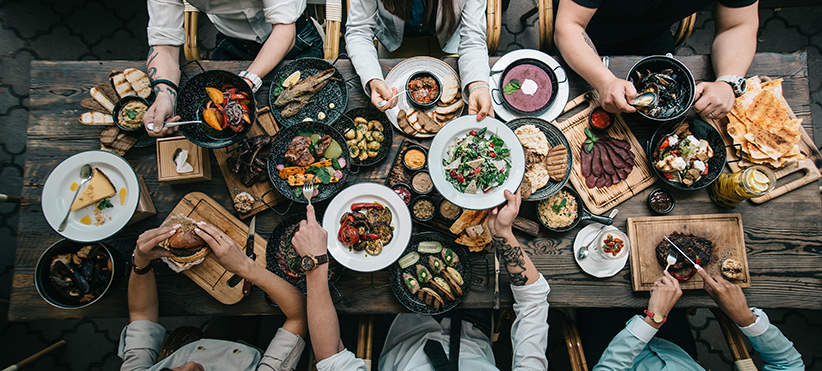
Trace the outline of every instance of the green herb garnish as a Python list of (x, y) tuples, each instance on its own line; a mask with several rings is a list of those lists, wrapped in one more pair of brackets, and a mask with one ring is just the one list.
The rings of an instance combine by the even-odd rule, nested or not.
[(512, 79), (503, 89), (505, 94), (511, 94), (515, 92), (520, 89), (521, 85), (520, 81), (515, 79)]
[(125, 115), (130, 119), (135, 119), (135, 118), (138, 113), (138, 111), (134, 109), (128, 109), (124, 111)]
[(587, 138), (585, 142), (583, 143), (586, 145), (585, 150), (586, 153), (590, 153), (593, 149), (594, 143), (595, 143), (600, 140), (600, 139), (591, 132), (590, 129), (586, 128), (585, 127), (584, 132)]
[(282, 92), (284, 89), (282, 85), (285, 79), (285, 77), (282, 77), (276, 85), (274, 85), (273, 89), (274, 89), (273, 93), (275, 97), (279, 96)]
[(559, 214), (561, 210), (565, 207), (567, 203), (567, 199), (565, 199), (563, 198), (561, 202), (552, 206), (552, 208), (555, 212), (555, 213)]
[(109, 208), (113, 208), (113, 205), (108, 199), (104, 199), (99, 203), (97, 207), (102, 210), (103, 209)]

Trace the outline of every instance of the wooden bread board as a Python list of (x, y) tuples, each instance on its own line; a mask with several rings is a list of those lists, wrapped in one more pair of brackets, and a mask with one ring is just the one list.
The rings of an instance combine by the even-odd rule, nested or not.
[[(801, 138), (798, 144), (802, 154), (806, 156), (806, 159), (798, 162), (791, 162), (781, 168), (774, 170), (774, 175), (778, 180), (796, 172), (802, 171), (803, 175), (799, 178), (784, 184), (778, 185), (768, 193), (762, 196), (750, 199), (752, 202), (760, 204), (785, 194), (793, 190), (813, 182), (821, 178), (822, 174), (816, 164), (822, 164), (822, 156), (804, 127), (800, 126)], [(710, 123), (716, 127), (721, 134), (726, 144), (727, 162), (728, 167), (734, 172), (741, 170), (738, 162), (740, 158), (737, 154), (737, 149), (733, 145), (733, 139), (727, 134), (727, 127), (728, 121), (725, 119), (715, 120), (702, 116), (702, 119)], [(789, 117), (793, 119), (797, 118), (795, 114), (787, 103), (784, 97), (780, 95), (779, 98), (783, 100), (788, 110)], [(763, 82), (772, 80), (771, 78), (764, 76), (759, 76)]]
[(577, 97), (566, 105), (566, 111), (587, 102), (587, 107), (570, 118), (562, 122), (553, 122), (566, 136), (573, 152), (573, 167), (570, 180), (580, 195), (583, 201), (590, 211), (595, 214), (601, 214), (614, 207), (653, 184), (657, 180), (650, 167), (651, 166), (642, 147), (620, 115), (614, 115), (614, 122), (608, 132), (610, 137), (630, 142), (632, 152), (635, 156), (633, 169), (626, 179), (612, 186), (600, 188), (588, 188), (585, 183), (585, 178), (582, 174), (581, 165), (581, 157), (582, 144), (587, 138), (583, 130), (589, 127), (588, 118), (592, 110), (601, 104), (593, 92), (588, 92)]
[[(731, 281), (742, 287), (750, 287), (750, 278), (745, 247), (741, 214), (714, 214), (698, 215), (627, 218), (628, 234), (631, 244), (630, 259), (633, 291), (649, 291), (657, 279), (663, 275), (664, 267), (659, 264), (656, 255), (656, 246), (668, 235), (677, 232), (705, 238), (713, 242), (711, 261), (702, 267), (713, 276), (719, 276), (721, 263), (728, 258), (733, 258), (743, 264), (744, 278), (738, 281)], [(703, 283), (698, 273), (688, 280), (679, 282), (682, 289), (703, 289)]]
[[(169, 215), (180, 213), (197, 221), (204, 221), (220, 229), (243, 248), (247, 239), (248, 227), (221, 206), (213, 199), (201, 192), (192, 192), (183, 197)], [(228, 287), (227, 282), (234, 274), (229, 272), (217, 261), (213, 253), (207, 254), (203, 262), (182, 272), (207, 292), (223, 304), (235, 304), (243, 298), (242, 289), (243, 285), (242, 281), (234, 287)], [(256, 256), (256, 263), (266, 268), (266, 249), (267, 241), (256, 233), (254, 249)]]
[[(409, 146), (416, 145), (428, 150), (428, 146), (410, 139), (404, 138), (398, 147), (399, 149), (392, 165), (386, 184), (389, 187), (397, 183), (404, 183), (410, 187), (412, 177), (414, 172), (409, 170), (404, 166), (402, 157), (405, 151)], [(513, 228), (521, 231), (532, 236), (537, 236), (539, 233), (539, 224), (535, 221), (518, 216), (514, 221)], [(449, 229), (454, 222), (440, 217), (438, 210), (435, 214), (434, 218), (422, 224), (440, 231), (449, 235), (453, 235)], [(433, 198), (436, 205), (437, 210), (439, 209), (439, 202), (443, 199), (442, 195), (433, 189), (426, 195)], [(411, 194), (416, 195), (413, 189)]]
[[(270, 205), (274, 205), (285, 198), (278, 192), (274, 190), (271, 191), (271, 186), (270, 182), (263, 182), (257, 183), (250, 187), (244, 186), (240, 180), (240, 176), (228, 170), (227, 159), (233, 155), (225, 152), (227, 148), (218, 148), (213, 150), (214, 154), (224, 178), (233, 202), (234, 197), (241, 192), (246, 192), (252, 195), (256, 200), (251, 211), (238, 215), (242, 220), (269, 208), (259, 200), (263, 199)], [(278, 126), (274, 120), (269, 107), (265, 107), (258, 110), (256, 124), (252, 126), (246, 137), (252, 137), (265, 134), (272, 135), (276, 134), (278, 130)]]

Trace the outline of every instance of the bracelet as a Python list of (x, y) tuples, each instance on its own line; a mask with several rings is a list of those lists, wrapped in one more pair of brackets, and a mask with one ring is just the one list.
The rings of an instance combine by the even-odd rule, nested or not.
[(165, 84), (172, 88), (175, 92), (178, 92), (179, 90), (178, 86), (173, 82), (169, 80), (165, 79), (157, 79), (153, 81), (152, 81), (150, 85), (152, 89), (157, 85), (161, 84)]
[(473, 92), (474, 91), (481, 88), (489, 88), (489, 86), (487, 84), (485, 85), (476, 86), (470, 89), (469, 92), (468, 96), (470, 97)]
[(148, 267), (142, 268), (138, 268), (135, 261), (135, 255), (133, 252), (131, 259), (131, 263), (133, 272), (138, 275), (143, 275), (147, 273), (153, 269), (153, 261), (149, 263)]
[(256, 93), (258, 89), (262, 86), (262, 82), (261, 78), (257, 75), (253, 73), (246, 70), (243, 70), (238, 74), (241, 78), (249, 80), (252, 84), (252, 93)]

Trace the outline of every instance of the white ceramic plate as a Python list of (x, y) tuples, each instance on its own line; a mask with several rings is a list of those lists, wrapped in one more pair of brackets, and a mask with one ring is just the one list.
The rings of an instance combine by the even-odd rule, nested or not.
[[(500, 121), (490, 117), (486, 117), (481, 121), (477, 121), (477, 115), (468, 115), (457, 118), (442, 128), (434, 138), (429, 150), (428, 163), (429, 171), (434, 185), (438, 192), (451, 202), (465, 209), (480, 210), (490, 209), (505, 202), (504, 190), (516, 191), (522, 181), (524, 174), (524, 166), (515, 166), (525, 163), (524, 151), (520, 142), (515, 134), (510, 128)], [(510, 149), (510, 161), (512, 165), (507, 179), (503, 184), (486, 193), (468, 194), (458, 191), (446, 178), (446, 174), (442, 162), (447, 152), (448, 146), (457, 138), (464, 137), (472, 130), (479, 130), (485, 127), (489, 128), (487, 133), (495, 133), (505, 142), (505, 146)]]
[[(413, 57), (405, 60), (396, 65), (388, 74), (385, 79), (387, 85), (391, 88), (395, 88), (399, 91), (405, 90), (405, 85), (409, 77), (416, 72), (425, 71), (433, 74), (442, 82), (447, 75), (455, 78), (460, 85), (459, 76), (456, 71), (443, 61), (432, 57)], [(396, 106), (386, 111), (385, 113), (396, 129), (401, 133), (404, 131), (398, 126), (397, 115), (400, 109), (407, 110), (412, 109), (421, 110), (417, 107), (412, 106), (405, 92), (398, 96), (398, 102)], [(426, 138), (434, 136), (434, 134), (426, 133), (418, 133), (413, 137)], [(460, 114), (466, 110), (468, 105), (467, 101), (464, 101), (463, 107), (459, 110)], [(429, 112), (438, 108), (435, 106), (422, 111)]]
[[(328, 251), (338, 262), (347, 268), (361, 272), (373, 272), (384, 268), (395, 262), (402, 254), (410, 240), (412, 229), (411, 217), (408, 207), (398, 195), (391, 189), (383, 185), (374, 183), (360, 183), (348, 187), (332, 199), (325, 212), (322, 225), (328, 233)], [(340, 219), (345, 212), (349, 212), (351, 204), (360, 202), (377, 202), (387, 206), (392, 211), (392, 219), (391, 224), (394, 229), (394, 235), (391, 241), (385, 246), (379, 255), (372, 256), (363, 251), (354, 251), (337, 239), (337, 234), (340, 228)]]
[[(626, 253), (622, 257), (611, 260), (599, 261), (592, 258), (591, 255), (596, 253), (593, 248), (589, 249), (589, 255), (581, 261), (578, 256), (578, 252), (583, 246), (591, 241), (602, 226), (600, 223), (592, 223), (580, 230), (574, 239), (573, 248), (574, 257), (578, 265), (587, 273), (598, 278), (605, 278), (614, 276), (623, 269), (628, 259), (630, 252), (630, 242), (626, 237), (625, 244)], [(619, 229), (613, 226), (607, 226), (602, 231), (619, 231)]]
[[(91, 205), (77, 211), (71, 212), (67, 226), (63, 232), (57, 232), (64, 237), (79, 242), (89, 242), (102, 240), (111, 236), (121, 230), (133, 216), (139, 201), (140, 187), (135, 171), (127, 161), (121, 157), (109, 152), (100, 150), (92, 150), (73, 155), (62, 162), (51, 172), (45, 183), (41, 198), (41, 206), (45, 217), (50, 226), (56, 231), (69, 208), (75, 193), (70, 188), (73, 183), (81, 183), (80, 170), (85, 163), (98, 168), (107, 175), (117, 190), (117, 194), (110, 198), (113, 208), (102, 209), (102, 215), (106, 220), (102, 225), (95, 225), (94, 208), (98, 205)], [(81, 219), (86, 216), (90, 217), (92, 224), (81, 223)], [(124, 191), (126, 196), (121, 200)]]
[[(489, 81), (492, 92), (492, 103), (498, 118), (504, 121), (507, 121), (522, 117), (537, 117), (550, 122), (560, 116), (568, 100), (570, 91), (567, 73), (557, 60), (550, 56), (538, 50), (528, 49), (520, 49), (508, 53), (503, 56), (492, 66)], [(512, 63), (518, 60), (526, 58), (535, 59), (545, 63), (552, 69), (556, 75), (559, 87), (555, 99), (544, 113), (538, 116), (534, 115), (522, 115), (507, 109), (502, 103), (500, 82), (502, 78), (502, 72)]]

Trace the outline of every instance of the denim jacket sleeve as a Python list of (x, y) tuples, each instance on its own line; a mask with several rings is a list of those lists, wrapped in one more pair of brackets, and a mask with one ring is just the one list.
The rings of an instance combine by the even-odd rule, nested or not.
[(628, 321), (625, 328), (615, 336), (603, 353), (598, 363), (594, 366), (593, 371), (617, 370), (626, 370), (632, 368), (636, 358), (646, 346), (656, 333), (656, 329), (645, 322), (641, 316), (637, 315)]
[(748, 337), (754, 348), (760, 355), (764, 364), (762, 369), (766, 371), (787, 370), (803, 370), (805, 369), (801, 356), (790, 341), (782, 334), (780, 330), (770, 323), (768, 317), (761, 309), (755, 308), (750, 308), (757, 316), (757, 320), (752, 324), (745, 327), (741, 327), (742, 332)]

